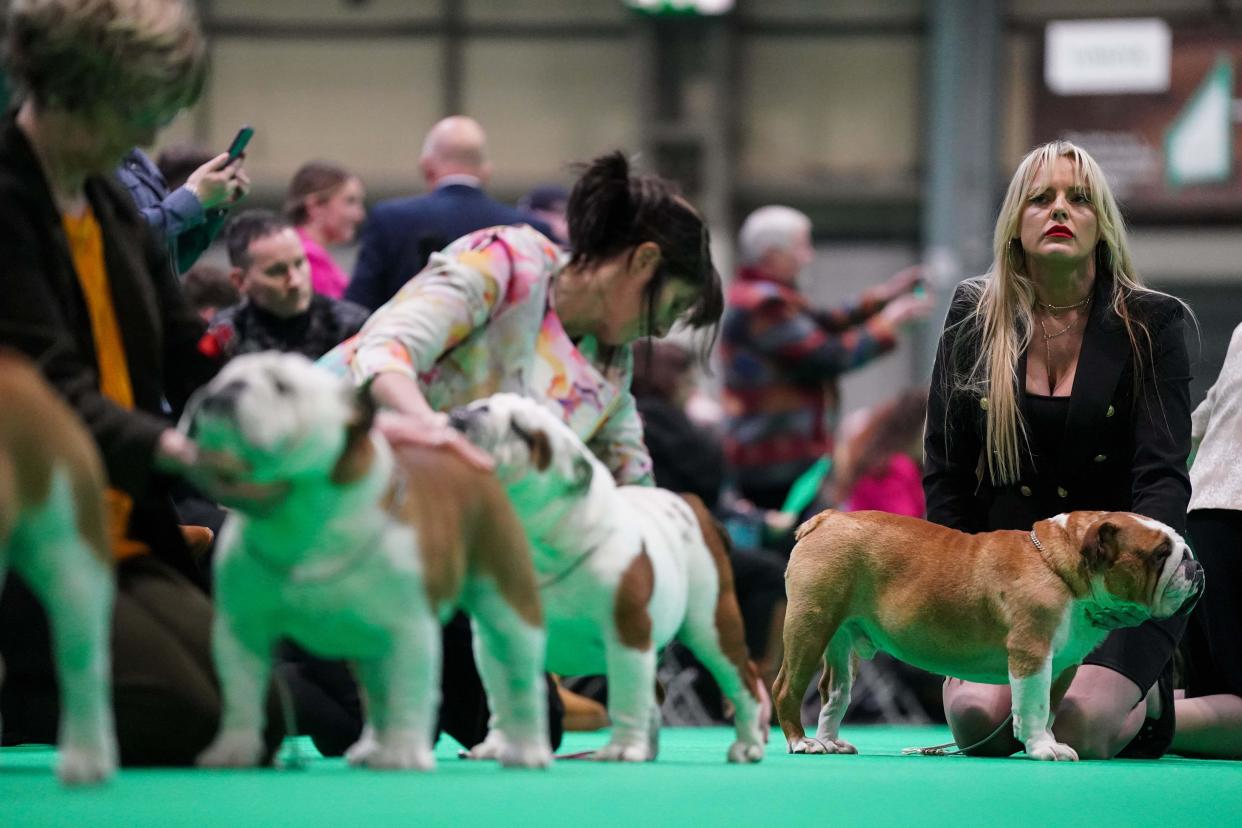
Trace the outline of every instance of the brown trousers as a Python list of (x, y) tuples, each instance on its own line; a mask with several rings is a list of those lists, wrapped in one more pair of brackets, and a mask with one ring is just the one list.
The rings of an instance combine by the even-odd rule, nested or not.
[[(215, 735), (221, 712), (221, 696), (211, 656), (210, 639), (213, 610), (208, 597), (179, 573), (150, 554), (126, 560), (118, 566), (112, 635), (112, 691), (120, 758), (122, 766), (190, 766)], [(56, 743), (59, 714), (59, 698), (46, 614), (23, 582), (11, 572), (0, 596), (0, 653), (4, 666), (0, 710), (4, 744)], [(266, 740), (271, 753), (278, 747), (283, 732), (281, 715), (274, 693), (269, 693)]]

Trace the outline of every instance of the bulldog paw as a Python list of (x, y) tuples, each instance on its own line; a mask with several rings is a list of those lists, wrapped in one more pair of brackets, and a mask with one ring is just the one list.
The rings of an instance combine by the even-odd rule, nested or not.
[(548, 768), (552, 762), (552, 753), (548, 744), (544, 741), (535, 740), (526, 742), (514, 740), (505, 743), (498, 757), (501, 765), (507, 768)]
[(381, 744), (360, 763), (369, 769), (386, 770), (406, 770), (431, 771), (435, 769), (435, 758), (430, 748), (404, 744), (389, 745)]
[(852, 744), (842, 739), (834, 739), (814, 737), (804, 737), (789, 742), (788, 752), (792, 754), (824, 755), (829, 754), (856, 754), (857, 750)]
[(1066, 744), (1058, 742), (1051, 738), (1039, 740), (1033, 740), (1026, 745), (1025, 750), (1026, 754), (1032, 759), (1043, 761), (1078, 761), (1079, 757), (1074, 749)]
[(74, 745), (60, 748), (57, 766), (57, 776), (64, 785), (71, 786), (97, 784), (107, 781), (116, 771), (116, 750), (106, 745), (93, 747)]
[(414, 731), (401, 730), (384, 733), (382, 738), (378, 738), (375, 746), (360, 763), (371, 769), (432, 771), (435, 767), (435, 758), (430, 746), (430, 738)]
[(493, 731), (488, 733), (484, 740), (469, 750), (465, 752), (464, 757), (469, 760), (490, 761), (499, 760), (506, 749), (506, 741), (500, 733)]
[(358, 740), (346, 750), (344, 756), (348, 764), (352, 766), (358, 766), (364, 764), (366, 760), (379, 746), (373, 729), (369, 726), (365, 726)]
[(764, 753), (764, 746), (760, 743), (743, 742), (739, 740), (734, 742), (730, 747), (727, 754), (728, 763), (757, 763), (762, 760)]
[(239, 768), (256, 766), (261, 759), (264, 747), (261, 735), (258, 731), (244, 730), (222, 731), (216, 738), (197, 758), (197, 763), (200, 767), (217, 768)]
[(654, 755), (648, 744), (611, 743), (598, 750), (591, 757), (597, 761), (630, 762), (645, 762), (653, 759)]

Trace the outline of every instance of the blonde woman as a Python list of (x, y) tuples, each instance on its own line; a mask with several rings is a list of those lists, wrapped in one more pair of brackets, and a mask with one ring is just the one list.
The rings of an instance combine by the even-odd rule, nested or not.
[[(11, 0), (6, 21), (5, 66), (19, 93), (18, 109), (0, 120), (0, 344), (26, 353), (87, 425), (104, 459), (109, 485), (108, 507), (117, 582), (112, 635), (112, 693), (120, 761), (124, 765), (188, 765), (215, 734), (221, 701), (210, 655), (211, 605), (193, 581), (201, 576), (179, 527), (170, 497), (171, 475), (187, 476), (217, 500), (239, 491), (223, 484), (222, 473), (238, 471), (228, 458), (204, 456), (164, 417), (163, 399), (179, 404), (217, 367), (196, 346), (206, 327), (181, 294), (167, 255), (111, 172), (130, 147), (151, 145), (158, 131), (199, 95), (205, 72), (205, 46), (192, 6), (179, 0)], [(7, 671), (1, 712), (6, 743), (55, 741), (58, 715), (46, 618), (26, 588), (10, 578), (0, 601), (0, 651)], [(279, 743), (275, 726), (268, 745)]]
[[(986, 275), (958, 286), (933, 368), (925, 442), (925, 490), (930, 521), (970, 532), (1029, 528), (1038, 520), (1073, 510), (1127, 510), (1153, 517), (1184, 533), (1190, 487), (1185, 465), (1190, 445), (1189, 374), (1183, 305), (1176, 299), (1143, 287), (1131, 260), (1121, 214), (1097, 163), (1082, 148), (1058, 140), (1028, 153), (1011, 180), (995, 229), (993, 265)], [(1077, 669), (1054, 682), (1055, 733), (1083, 758), (1157, 757), (1167, 749), (1173, 732), (1171, 657), (1186, 624), (1183, 617), (1116, 631)], [(944, 689), (946, 715), (958, 744), (979, 755), (1006, 755), (1020, 749), (1005, 723), (1010, 709), (1009, 688), (948, 679)]]

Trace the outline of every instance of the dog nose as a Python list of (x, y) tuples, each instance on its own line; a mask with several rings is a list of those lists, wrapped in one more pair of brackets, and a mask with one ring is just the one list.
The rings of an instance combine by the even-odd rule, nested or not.
[(1196, 561), (1187, 557), (1179, 566), (1180, 574), (1190, 585), (1191, 589), (1178, 611), (1178, 614), (1187, 614), (1193, 609), (1204, 592), (1206, 581), (1203, 567)]
[(231, 413), (235, 410), (237, 402), (245, 385), (241, 380), (232, 380), (213, 392), (201, 402), (200, 408), (204, 413), (222, 415)]
[(450, 411), (449, 416), (449, 425), (454, 429), (461, 432), (465, 432), (468, 427), (470, 419), (469, 411), (464, 407), (458, 407)]

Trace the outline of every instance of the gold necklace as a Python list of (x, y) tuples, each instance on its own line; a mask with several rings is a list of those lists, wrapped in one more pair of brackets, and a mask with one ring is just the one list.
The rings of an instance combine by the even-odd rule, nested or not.
[(1050, 315), (1055, 316), (1060, 315), (1056, 312), (1061, 312), (1084, 307), (1091, 301), (1091, 295), (1089, 292), (1083, 299), (1070, 305), (1060, 306), (1038, 300), (1038, 304), (1050, 311)]
[[(1038, 319), (1045, 348), (1045, 365), (1049, 394), (1054, 395), (1055, 389), (1051, 357), (1050, 341), (1070, 331), (1079, 321), (1080, 317), (1072, 320), (1062, 329), (1051, 334), (1047, 332), (1045, 320)], [(1084, 311), (1090, 302), (1092, 296), (1088, 295), (1086, 299), (1081, 303)]]

